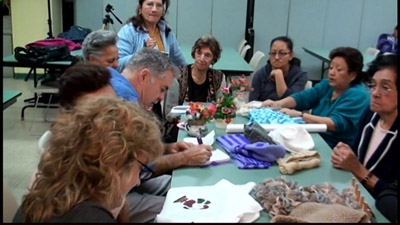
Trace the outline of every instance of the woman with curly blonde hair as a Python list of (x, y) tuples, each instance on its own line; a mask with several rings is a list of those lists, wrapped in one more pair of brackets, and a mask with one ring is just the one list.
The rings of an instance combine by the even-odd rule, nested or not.
[(119, 99), (110, 97), (96, 97), (81, 102), (71, 110), (62, 110), (51, 128), (52, 135), (49, 143), (48, 154), (43, 154), (38, 167), (39, 173), (28, 194), (24, 196), (22, 204), (15, 217), (14, 222), (18, 220), (25, 222), (116, 222), (111, 210), (122, 205), (126, 195), (131, 188), (140, 184), (139, 173), (144, 166), (163, 154), (163, 145), (161, 141), (161, 134), (155, 118), (139, 105)]

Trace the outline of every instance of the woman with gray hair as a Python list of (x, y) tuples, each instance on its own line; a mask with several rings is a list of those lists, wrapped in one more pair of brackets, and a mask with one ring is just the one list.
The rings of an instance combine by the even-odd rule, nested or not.
[(92, 32), (88, 35), (86, 37), (83, 42), (82, 46), (83, 58), (85, 62), (93, 63), (94, 64), (105, 67), (111, 67), (116, 69), (118, 65), (118, 49), (116, 45), (117, 41), (117, 35), (115, 32), (106, 30), (98, 30)]

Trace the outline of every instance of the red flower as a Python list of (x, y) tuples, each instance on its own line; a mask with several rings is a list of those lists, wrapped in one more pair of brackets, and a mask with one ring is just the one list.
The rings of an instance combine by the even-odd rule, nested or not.
[(214, 104), (210, 104), (208, 107), (208, 111), (209, 110), (211, 114), (215, 114), (216, 110), (217, 112), (217, 108)]
[(226, 118), (225, 121), (225, 123), (229, 124), (232, 120), (231, 118)]

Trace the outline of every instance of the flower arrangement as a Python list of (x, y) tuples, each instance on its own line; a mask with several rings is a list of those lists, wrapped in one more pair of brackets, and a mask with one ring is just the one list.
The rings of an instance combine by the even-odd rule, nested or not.
[(188, 123), (192, 124), (193, 125), (202, 125), (209, 121), (213, 119), (216, 111), (216, 109), (215, 105), (211, 104), (210, 105), (206, 107), (200, 103), (189, 102), (189, 108), (186, 112), (186, 118), (188, 119)]
[(242, 75), (241, 75), (239, 79), (232, 78), (231, 80), (230, 89), (233, 91), (231, 92), (237, 91), (244, 92), (248, 92), (252, 91), (251, 83), (247, 80), (244, 74)]
[(236, 106), (234, 102), (233, 96), (232, 96), (230, 91), (230, 87), (229, 86), (227, 87), (223, 87), (221, 88), (222, 92), (223, 95), (214, 103), (216, 108), (215, 114), (214, 117), (216, 119), (221, 119), (225, 121), (225, 123), (230, 123), (232, 120), (236, 115)]

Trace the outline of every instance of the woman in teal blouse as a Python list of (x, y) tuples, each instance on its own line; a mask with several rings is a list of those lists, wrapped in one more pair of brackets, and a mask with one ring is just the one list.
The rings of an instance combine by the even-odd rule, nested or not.
[[(280, 111), (294, 117), (302, 117), (305, 122), (310, 123), (319, 123), (327, 125), (327, 131), (320, 134), (332, 149), (340, 141), (351, 145), (353, 141), (357, 128), (357, 124), (363, 110), (369, 103), (369, 95), (366, 87), (362, 82), (367, 76), (362, 72), (363, 64), (363, 58), (361, 53), (356, 49), (349, 47), (339, 47), (331, 51), (330, 56), (331, 61), (329, 69), (328, 78), (323, 80), (312, 88), (297, 93), (278, 101), (267, 100), (263, 102), (263, 106), (270, 107), (283, 107)], [(301, 111), (312, 109), (311, 113), (305, 113)]]

